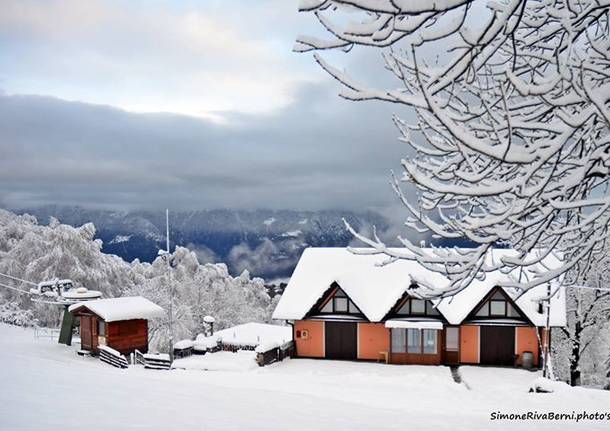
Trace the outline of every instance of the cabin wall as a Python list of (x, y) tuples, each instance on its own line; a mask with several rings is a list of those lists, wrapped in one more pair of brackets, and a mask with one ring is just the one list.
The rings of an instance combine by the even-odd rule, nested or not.
[(480, 334), (480, 327), (476, 325), (462, 325), (460, 328), (460, 363), (469, 364), (478, 364), (480, 361), (479, 340)]
[(109, 322), (106, 325), (106, 345), (118, 351), (123, 354), (129, 354), (136, 349), (145, 354), (148, 349), (148, 320), (139, 319), (125, 321)]
[(519, 355), (517, 363), (520, 367), (522, 364), (522, 354), (527, 351), (532, 352), (534, 356), (534, 366), (538, 366), (539, 348), (537, 333), (537, 329), (534, 327), (516, 327), (515, 330), (515, 354)]
[(358, 359), (369, 360), (378, 360), (380, 356), (380, 352), (389, 352), (390, 348), (390, 333), (383, 323), (358, 323)]
[[(324, 321), (306, 321), (300, 320), (294, 322), (294, 338), (296, 346), (296, 353), (298, 357), (324, 358), (325, 354)], [(307, 336), (303, 336), (306, 332)]]

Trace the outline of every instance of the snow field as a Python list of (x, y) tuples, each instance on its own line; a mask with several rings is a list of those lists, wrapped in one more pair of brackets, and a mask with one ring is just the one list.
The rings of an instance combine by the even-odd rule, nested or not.
[[(0, 324), (0, 430), (139, 430), (184, 429), (221, 430), (282, 430), (289, 429), (344, 430), (503, 430), (603, 430), (608, 429), (608, 422), (527, 422), (489, 421), (491, 412), (498, 411), (512, 413), (530, 410), (562, 412), (584, 409), (590, 412), (610, 410), (610, 392), (589, 389), (571, 389), (551, 394), (529, 394), (526, 389), (538, 375), (523, 370), (464, 367), (462, 375), (473, 389), (454, 383), (447, 367), (401, 366), (370, 363), (293, 359), (261, 368), (255, 366), (247, 370), (210, 372), (194, 370), (157, 371), (134, 367), (124, 370), (113, 368), (94, 358), (78, 357), (73, 350), (48, 339), (34, 339), (32, 331)], [(229, 363), (253, 356), (255, 352), (221, 352), (202, 356)]]

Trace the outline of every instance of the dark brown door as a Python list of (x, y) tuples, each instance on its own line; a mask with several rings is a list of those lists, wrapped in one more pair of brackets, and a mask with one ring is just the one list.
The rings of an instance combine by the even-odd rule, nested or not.
[(331, 359), (353, 360), (357, 358), (357, 324), (350, 322), (327, 322), (325, 324), (325, 354), (326, 358)]
[(497, 365), (514, 366), (515, 335), (515, 331), (514, 327), (495, 326), (480, 326), (480, 363), (484, 365)]
[(92, 331), (91, 329), (92, 339), (92, 350), (97, 351), (98, 349), (98, 319), (92, 316), (91, 319), (91, 323)]
[(90, 316), (81, 316), (80, 319), (81, 346), (81, 349), (86, 350), (91, 350), (92, 348), (91, 320)]

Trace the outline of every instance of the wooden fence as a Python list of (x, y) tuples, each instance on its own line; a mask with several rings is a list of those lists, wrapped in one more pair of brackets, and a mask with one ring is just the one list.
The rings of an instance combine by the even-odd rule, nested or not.
[(136, 349), (133, 356), (134, 358), (134, 363), (144, 365), (145, 368), (149, 369), (170, 370), (172, 362), (167, 354), (144, 354), (137, 350)]
[(257, 349), (257, 355), (256, 360), (259, 366), (264, 366), (272, 363), (281, 361), (288, 357), (293, 356), (294, 352), (294, 344), (293, 340), (288, 342), (281, 345), (281, 346), (263, 350), (261, 349)]
[(99, 348), (100, 356), (100, 360), (108, 364), (118, 368), (128, 368), (129, 365), (127, 359), (119, 352), (107, 346), (100, 345)]

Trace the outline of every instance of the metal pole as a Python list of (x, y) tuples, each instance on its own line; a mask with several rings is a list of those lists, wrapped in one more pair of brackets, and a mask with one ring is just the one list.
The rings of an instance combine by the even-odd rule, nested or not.
[(174, 358), (173, 345), (174, 347), (173, 336), (173, 302), (174, 298), (173, 285), (171, 277), (170, 249), (169, 226), (169, 211), (170, 210), (166, 209), (166, 249), (167, 271), (169, 294), (169, 353), (170, 359), (173, 363)]

